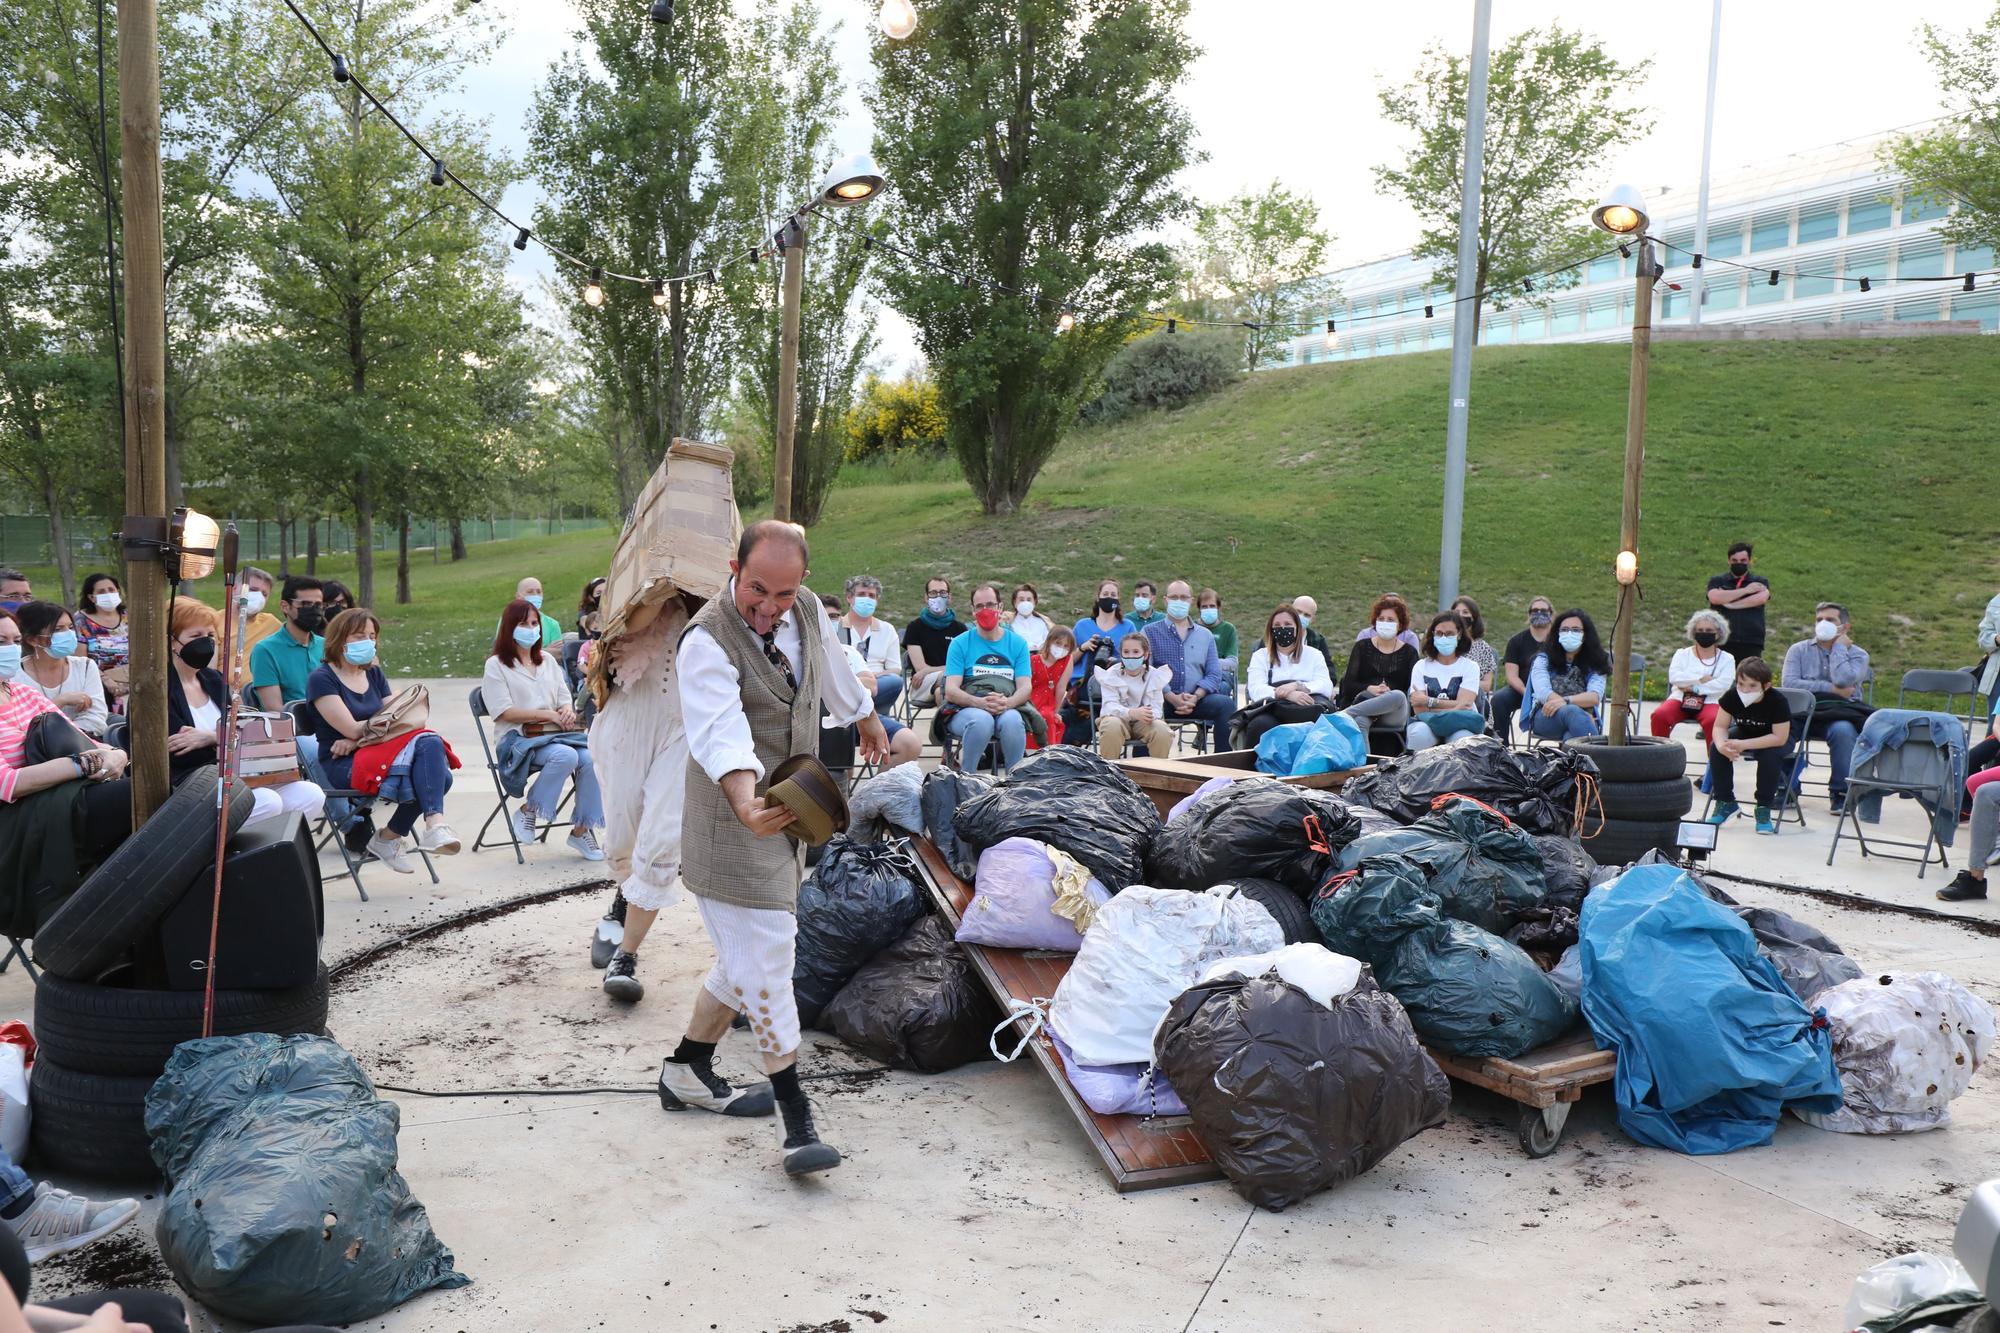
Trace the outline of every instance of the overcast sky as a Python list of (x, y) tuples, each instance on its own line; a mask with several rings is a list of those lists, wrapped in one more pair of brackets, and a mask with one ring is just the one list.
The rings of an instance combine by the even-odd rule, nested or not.
[[(1356, 3), (1352, 0), (1192, 0), (1191, 30), (1203, 54), (1182, 91), (1208, 159), (1190, 172), (1186, 183), (1198, 198), (1218, 198), (1277, 179), (1314, 197), (1334, 238), (1333, 261), (1338, 266), (1405, 251), (1415, 238), (1416, 222), (1402, 204), (1376, 194), (1370, 167), (1398, 159), (1405, 145), (1378, 117), (1376, 88), (1405, 78), (1433, 41), (1459, 53), (1470, 50), (1471, 0)], [(1927, 21), (1956, 32), (1971, 29), (1992, 11), (1989, 0), (1724, 0), (1714, 173), (1772, 161), (1789, 153), (1927, 120), (1940, 112), (1935, 83), (1918, 47), (1918, 28)], [(1655, 114), (1656, 129), (1605, 173), (1646, 189), (1690, 186), (1699, 175), (1710, 0), (1672, 0), (1645, 7), (1549, 0), (1496, 0), (1493, 46), (1525, 29), (1556, 22), (1594, 34), (1622, 61), (1653, 60), (1653, 69), (1634, 97)], [(571, 46), (572, 11), (566, 0), (484, 0), (509, 33), (494, 63), (469, 72), (462, 94), (467, 110), (488, 116), (497, 144), (524, 157), (526, 109), (552, 55)], [(821, 0), (828, 17), (844, 24), (841, 42), (857, 74), (842, 126), (847, 145), (866, 148), (871, 129), (857, 89), (868, 68), (865, 34), (880, 0)], [(908, 330), (890, 313), (884, 318), (885, 363), (898, 366), (913, 353)], [(549, 270), (534, 254), (513, 257), (513, 277), (531, 286)], [(507, 195), (509, 210), (525, 217), (536, 199), (530, 183)], [(644, 0), (631, 0), (635, 23), (646, 22)]]

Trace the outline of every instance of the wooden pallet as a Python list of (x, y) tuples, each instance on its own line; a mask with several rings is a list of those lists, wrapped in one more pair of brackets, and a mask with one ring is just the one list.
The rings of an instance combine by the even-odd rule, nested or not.
[[(1174, 805), (1213, 778), (1259, 776), (1255, 767), (1256, 750), (1241, 750), (1164, 759), (1149, 758), (1125, 758), (1117, 764), (1153, 800), (1163, 820)], [(1281, 783), (1319, 789), (1337, 790), (1350, 778), (1371, 770), (1363, 768), (1300, 776), (1274, 778)]]
[(1587, 1027), (1580, 1027), (1569, 1036), (1514, 1059), (1465, 1057), (1425, 1048), (1448, 1076), (1498, 1093), (1522, 1105), (1519, 1135), (1523, 1149), (1532, 1157), (1542, 1157), (1555, 1150), (1572, 1105), (1580, 1099), (1585, 1087), (1611, 1081), (1615, 1074), (1615, 1053), (1597, 1048)]
[[(1134, 1115), (1100, 1115), (1090, 1110), (1069, 1082), (1059, 1053), (1044, 1028), (1029, 1041), (1028, 1050), (1056, 1086), (1119, 1193), (1222, 1179), (1222, 1175), (1185, 1116), (1147, 1118)], [(1073, 962), (1073, 954), (963, 944), (973, 966), (1003, 1010), (1013, 1001), (1051, 998)], [(928, 887), (940, 912), (956, 928), (972, 897), (972, 888), (956, 877), (928, 837), (911, 838)]]

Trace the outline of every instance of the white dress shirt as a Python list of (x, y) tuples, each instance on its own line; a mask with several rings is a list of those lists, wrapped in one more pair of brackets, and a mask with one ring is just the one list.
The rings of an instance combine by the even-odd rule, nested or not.
[(836, 636), (842, 643), (857, 648), (869, 668), (878, 674), (901, 671), (901, 645), (895, 626), (878, 618), (871, 618), (865, 630), (857, 630), (843, 621), (836, 623)]
[(1281, 654), (1274, 663), (1264, 647), (1260, 646), (1252, 654), (1247, 682), (1247, 695), (1252, 702), (1261, 702), (1274, 697), (1276, 685), (1294, 681), (1305, 686), (1309, 693), (1330, 697), (1335, 693), (1333, 683), (1325, 656), (1300, 643), (1296, 661)]
[[(707, 628), (696, 624), (682, 640), (676, 671), (681, 705), (691, 756), (718, 784), (728, 773), (749, 769), (760, 782), (767, 774), (756, 756), (750, 727), (742, 706), (739, 674)], [(798, 676), (801, 660), (800, 615), (811, 614), (823, 648), (824, 669), (820, 679), (821, 700), (827, 711), (821, 725), (832, 730), (855, 724), (874, 713), (874, 701), (855, 676), (832, 624), (816, 597), (800, 601), (778, 621), (774, 643)], [(734, 614), (734, 579), (723, 594), (725, 613)], [(809, 611), (800, 609), (809, 600)]]

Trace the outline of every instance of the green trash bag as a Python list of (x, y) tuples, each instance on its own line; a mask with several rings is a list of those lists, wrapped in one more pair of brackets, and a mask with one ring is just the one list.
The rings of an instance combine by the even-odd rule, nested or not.
[(351, 1055), (328, 1037), (255, 1034), (190, 1041), (178, 1046), (145, 1101), (153, 1157), (172, 1185), (156, 1230), (162, 1256), (181, 1287), (212, 1311), (261, 1326), (296, 1323), (344, 1325), (374, 1317), (427, 1290), (467, 1285), (396, 1168), (399, 1109), (381, 1100)]
[(1444, 914), (1501, 935), (1539, 914), (1548, 892), (1542, 857), (1536, 843), (1523, 829), (1473, 799), (1447, 798), (1439, 807), (1407, 826), (1366, 834), (1342, 852), (1341, 867), (1352, 870), (1370, 855), (1401, 854), (1416, 862), (1426, 873), (1429, 888), (1438, 895)]

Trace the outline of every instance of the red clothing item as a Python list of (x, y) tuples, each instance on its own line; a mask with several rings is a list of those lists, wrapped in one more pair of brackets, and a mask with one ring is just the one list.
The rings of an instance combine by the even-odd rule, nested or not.
[[(1652, 735), (1657, 738), (1668, 739), (1674, 728), (1684, 722), (1693, 721), (1678, 704), (1670, 701), (1664, 701), (1651, 712), (1649, 723)], [(1701, 709), (1697, 723), (1705, 745), (1713, 741), (1713, 729), (1719, 710), (1716, 703), (1708, 702)]]
[(1032, 689), (1031, 700), (1033, 707), (1046, 721), (1052, 744), (1058, 741), (1063, 734), (1063, 723), (1059, 712), (1073, 662), (1074, 654), (1069, 654), (1050, 664), (1039, 650), (1031, 656)]
[[(350, 779), (355, 790), (372, 795), (378, 792), (384, 779), (405, 747), (429, 729), (419, 730), (360, 748), (355, 753)], [(462, 765), (448, 743), (440, 736), (450, 769), (460, 769)]]

